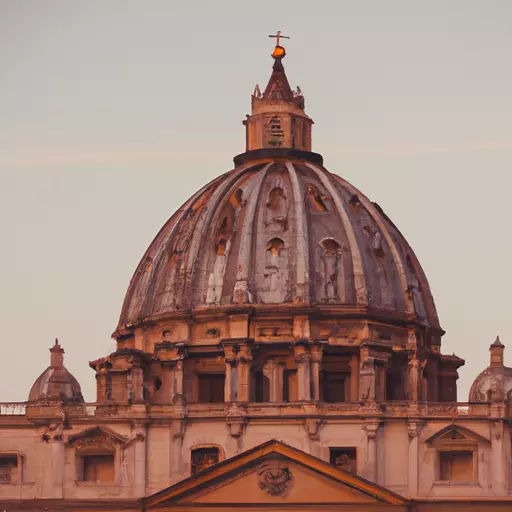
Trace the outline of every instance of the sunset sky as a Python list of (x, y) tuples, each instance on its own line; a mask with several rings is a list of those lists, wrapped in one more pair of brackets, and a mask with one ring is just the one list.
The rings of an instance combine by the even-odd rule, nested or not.
[(464, 357), (467, 365), (460, 370), (459, 399), (465, 402), (471, 382), (489, 363), (488, 347), (499, 334), (506, 347), (506, 360), (512, 367), (512, 244), (510, 191), (512, 187), (512, 2), (508, 0), (432, 0), (417, 3), (409, 0), (292, 1), (194, 0), (0, 0), (0, 315), (3, 369), (0, 373), (0, 402), (27, 400), (31, 384), (49, 364), (49, 349), (56, 336), (65, 350), (65, 364), (81, 384), (86, 401), (95, 400), (95, 378), (87, 362), (110, 353), (116, 347), (110, 336), (115, 329), (126, 289), (141, 256), (162, 225), (190, 195), (208, 181), (232, 168), (232, 157), (244, 151), (244, 120), (256, 82), (263, 88), (271, 74), (273, 42), (267, 35), (280, 30), (290, 38), (284, 63), (291, 86), (300, 85), (306, 99), (306, 112), (314, 119), (313, 150), (322, 154), (327, 168), (350, 182), (382, 207), (412, 245), (429, 279), (444, 330), (443, 351)]

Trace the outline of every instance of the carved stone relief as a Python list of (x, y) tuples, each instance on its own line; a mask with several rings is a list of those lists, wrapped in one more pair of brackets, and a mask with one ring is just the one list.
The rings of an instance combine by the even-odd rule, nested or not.
[(275, 461), (270, 461), (263, 466), (258, 472), (259, 478), (259, 487), (272, 496), (283, 496), (289, 489), (292, 482), (292, 474), (290, 468), (285, 464)]
[(264, 303), (277, 303), (284, 302), (287, 294), (288, 262), (288, 251), (283, 241), (279, 238), (274, 238), (267, 243), (265, 255), (265, 260), (264, 279), (265, 283), (264, 288), (260, 293), (260, 297)]
[(343, 276), (343, 267), (342, 248), (338, 242), (331, 238), (326, 238), (319, 243), (321, 250), (320, 260), (321, 264), (320, 280), (321, 284), (319, 292), (321, 299), (327, 302), (342, 302), (345, 297), (343, 286), (344, 281)]
[(283, 185), (280, 182), (275, 184), (274, 188), (270, 192), (266, 204), (267, 208), (265, 212), (265, 225), (271, 229), (279, 232), (288, 230), (288, 200), (283, 189)]

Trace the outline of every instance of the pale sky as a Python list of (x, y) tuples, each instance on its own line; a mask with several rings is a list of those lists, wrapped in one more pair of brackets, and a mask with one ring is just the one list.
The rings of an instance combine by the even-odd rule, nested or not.
[(498, 333), (507, 347), (506, 360), (512, 366), (512, 250), (510, 190), (512, 186), (512, 1), (508, 0), (334, 0), (330, 1), (160, 0), (0, 0), (0, 317), (3, 367), (0, 376), (0, 401), (26, 401), (32, 383), (49, 363), (49, 348), (57, 336), (66, 351), (65, 364), (81, 384), (86, 401), (95, 400), (95, 379), (87, 361), (109, 354), (116, 344), (109, 338), (115, 328), (129, 280), (147, 246), (170, 215), (200, 186), (232, 168), (232, 157), (244, 151), (244, 131), (241, 121), (250, 110), (250, 95), (256, 83), (265, 86), (271, 72), (273, 42), (267, 35), (278, 30), (291, 37), (284, 63), (292, 86), (300, 85), (305, 96), (307, 113), (314, 119), (313, 149), (323, 154), (326, 167), (350, 182), (383, 208), (412, 245), (428, 277), (444, 330), (443, 352), (467, 359), (460, 373), (459, 398), (466, 401), (470, 383), (488, 363), (488, 348)]

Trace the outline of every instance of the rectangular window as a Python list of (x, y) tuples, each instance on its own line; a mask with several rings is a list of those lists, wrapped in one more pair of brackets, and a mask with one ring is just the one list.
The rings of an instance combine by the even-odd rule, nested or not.
[(204, 403), (220, 403), (224, 402), (224, 398), (225, 374), (201, 374), (198, 376), (199, 386), (199, 392), (198, 401)]
[(338, 468), (357, 474), (357, 451), (355, 447), (340, 447), (338, 448), (330, 448), (330, 463)]
[(18, 483), (18, 457), (15, 455), (6, 455), (0, 457), (0, 484), (14, 484)]
[(83, 467), (83, 476), (82, 481), (86, 482), (101, 483), (114, 482), (114, 455), (107, 454), (109, 455), (86, 455), (82, 457)]
[(439, 457), (440, 467), (439, 465), (440, 480), (443, 481), (470, 482), (475, 480), (473, 462), (473, 451), (439, 451)]
[(192, 475), (207, 468), (219, 462), (219, 449), (212, 447), (206, 448), (200, 448), (192, 450), (191, 457), (191, 465)]

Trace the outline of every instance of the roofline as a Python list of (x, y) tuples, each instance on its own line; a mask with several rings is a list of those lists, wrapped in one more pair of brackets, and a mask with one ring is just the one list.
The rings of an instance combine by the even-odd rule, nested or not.
[[(140, 500), (142, 506), (154, 505), (189, 494), (194, 490), (201, 487), (216, 478), (231, 474), (240, 467), (240, 462), (250, 463), (273, 453), (282, 455), (298, 463), (344, 484), (354, 489), (372, 496), (378, 500), (389, 504), (404, 505), (408, 501), (402, 496), (362, 477), (340, 469), (312, 455), (306, 453), (283, 442), (273, 439), (266, 442), (214, 465), (154, 494)], [(311, 465), (305, 464), (305, 461), (310, 461)], [(362, 483), (367, 488), (361, 488)]]

